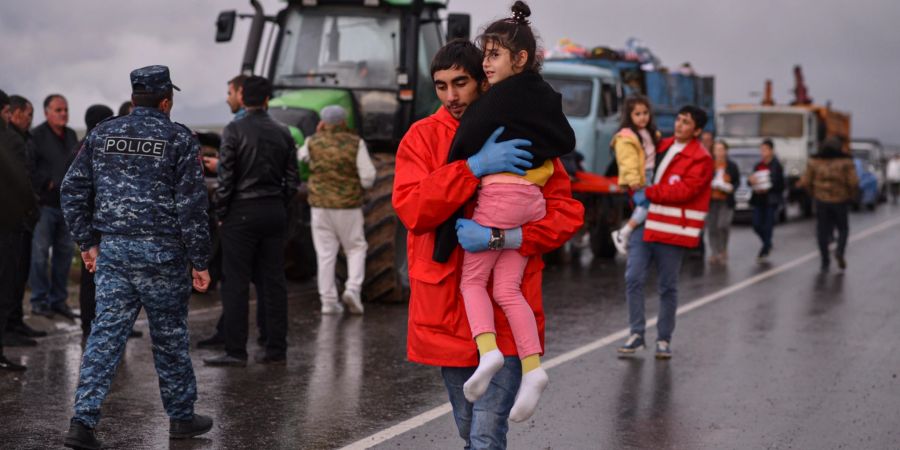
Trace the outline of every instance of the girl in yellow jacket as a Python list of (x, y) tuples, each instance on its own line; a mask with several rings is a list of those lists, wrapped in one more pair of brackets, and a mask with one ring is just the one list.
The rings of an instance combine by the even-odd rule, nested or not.
[[(621, 188), (636, 191), (643, 189), (651, 183), (655, 165), (656, 145), (659, 139), (659, 135), (652, 117), (650, 102), (645, 96), (635, 95), (626, 99), (622, 119), (621, 129), (612, 139), (611, 146), (614, 152), (618, 168), (618, 184)], [(620, 229), (612, 232), (613, 243), (621, 254), (627, 254), (627, 245), (631, 232), (647, 218), (647, 211), (645, 207), (636, 206), (628, 222)]]

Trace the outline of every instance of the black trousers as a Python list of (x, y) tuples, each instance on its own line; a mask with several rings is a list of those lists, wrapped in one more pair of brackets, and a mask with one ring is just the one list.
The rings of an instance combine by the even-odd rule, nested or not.
[(838, 233), (836, 254), (842, 257), (845, 253), (849, 233), (848, 216), (848, 204), (844, 202), (838, 203), (816, 201), (817, 236), (820, 253), (823, 263), (827, 265), (830, 259), (829, 254), (828, 247), (833, 239), (835, 228)]
[[(2, 355), (2, 336), (5, 331), (9, 315), (15, 306), (16, 300), (14, 297), (16, 278), (16, 274), (18, 270), (18, 257), (21, 247), (20, 242), (22, 235), (20, 231), (0, 231), (0, 355)], [(21, 298), (19, 298), (17, 303), (21, 304)]]
[(31, 258), (31, 247), (32, 233), (24, 229), (20, 235), (20, 239), (19, 252), (17, 256), (18, 263), (15, 274), (14, 289), (13, 296), (16, 301), (8, 316), (7, 323), (7, 329), (16, 327), (24, 324), (24, 316), (23, 305), (25, 289), (28, 280)]
[(265, 309), (266, 339), (266, 353), (273, 357), (281, 357), (286, 353), (287, 315), (286, 284), (284, 272), (284, 244), (287, 221), (286, 211), (282, 200), (273, 198), (234, 202), (221, 228), (223, 252), (223, 276), (221, 294), (223, 300), (225, 351), (233, 357), (247, 358), (249, 284), (254, 273), (260, 273), (259, 285), (262, 289), (262, 296), (259, 300)]

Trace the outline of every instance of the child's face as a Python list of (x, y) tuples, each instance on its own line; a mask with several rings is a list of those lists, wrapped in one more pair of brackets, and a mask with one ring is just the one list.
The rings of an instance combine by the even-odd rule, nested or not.
[(483, 63), (483, 69), (487, 76), (488, 82), (493, 85), (506, 79), (523, 71), (524, 65), (527, 60), (527, 52), (523, 51), (519, 52), (518, 57), (514, 59), (511, 51), (501, 46), (495, 41), (490, 41), (485, 44)]
[(641, 103), (637, 103), (633, 109), (631, 113), (631, 121), (640, 129), (645, 129), (649, 123), (650, 119), (650, 113), (649, 108), (645, 105)]
[(698, 129), (691, 115), (686, 113), (678, 115), (675, 122), (675, 129), (674, 136), (677, 142), (686, 143), (700, 135), (702, 130)]

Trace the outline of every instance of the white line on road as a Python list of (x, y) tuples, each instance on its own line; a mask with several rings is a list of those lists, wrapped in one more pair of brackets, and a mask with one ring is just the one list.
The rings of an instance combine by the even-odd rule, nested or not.
[[(682, 315), (726, 297), (733, 293), (792, 269), (818, 256), (818, 251), (813, 251), (740, 282), (707, 295), (679, 307), (676, 316)], [(419, 427), (452, 411), (452, 407), (448, 402), (346, 446), (340, 450), (358, 450), (367, 449)], [(547, 370), (575, 359), (627, 337), (629, 332), (627, 327), (597, 340), (548, 360), (543, 365)], [(850, 237), (849, 242), (855, 242), (886, 230), (900, 224), (900, 217), (878, 224)], [(647, 328), (654, 326), (658, 318), (654, 317), (646, 323)]]

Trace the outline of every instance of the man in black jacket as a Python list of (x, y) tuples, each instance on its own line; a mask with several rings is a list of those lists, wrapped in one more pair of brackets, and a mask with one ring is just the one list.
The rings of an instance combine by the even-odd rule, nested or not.
[[(32, 174), (32, 184), (39, 197), (41, 215), (34, 232), (32, 243), (30, 277), (32, 313), (50, 317), (56, 312), (73, 321), (77, 317), (66, 304), (68, 277), (72, 259), (73, 244), (60, 207), (60, 185), (73, 160), (77, 139), (75, 132), (68, 126), (68, 103), (61, 94), (50, 94), (44, 101), (45, 122), (32, 130), (32, 140), (29, 146), (30, 163), (34, 170)], [(49, 255), (52, 248), (52, 261)], [(50, 268), (48, 279), (48, 263)]]
[(268, 101), (271, 96), (271, 84), (262, 77), (254, 76), (246, 79), (243, 86), (243, 100), (247, 114), (224, 128), (219, 156), (216, 196), (216, 211), (221, 224), (224, 276), (221, 290), (225, 319), (225, 354), (203, 360), (209, 366), (246, 366), (247, 355), (249, 282), (255, 269), (260, 273), (265, 310), (267, 331), (265, 353), (256, 358), (259, 363), (284, 363), (286, 358), (287, 306), (283, 251), (287, 220), (286, 206), (295, 194), (298, 183), (297, 164), (293, 138), (286, 127), (274, 121), (267, 112)]
[(0, 193), (0, 370), (17, 371), (25, 371), (25, 366), (13, 362), (3, 357), (3, 335), (9, 313), (14, 309), (15, 301), (14, 295), (18, 256), (21, 236), (21, 227), (27, 211), (33, 207), (33, 201), (28, 184), (25, 166), (25, 143), (18, 134), (7, 128), (9, 97), (0, 90), (0, 178), (5, 181)]
[[(20, 245), (14, 283), (15, 288), (14, 295), (15, 303), (13, 309), (9, 314), (4, 341), (7, 346), (32, 346), (37, 345), (37, 341), (31, 338), (47, 336), (47, 332), (34, 329), (24, 322), (24, 314), (22, 305), (30, 267), (31, 255), (32, 232), (38, 218), (39, 211), (35, 202), (35, 208), (27, 213), (26, 221), (21, 228)], [(31, 141), (31, 135), (30, 131), (33, 118), (33, 107), (30, 101), (20, 95), (13, 95), (9, 97), (10, 116), (8, 125), (9, 129), (19, 134), (27, 148)], [(26, 162), (25, 167), (30, 187), (30, 181), (32, 170)], [(32, 189), (31, 194), (35, 194)]]
[(752, 219), (753, 229), (762, 242), (762, 246), (756, 259), (760, 262), (766, 261), (772, 248), (772, 241), (773, 231), (777, 218), (777, 214), (783, 202), (784, 184), (784, 178), (783, 169), (774, 152), (774, 142), (770, 139), (764, 139), (760, 146), (761, 159), (754, 168), (754, 173), (748, 178), (753, 191), (750, 203), (753, 207)]

